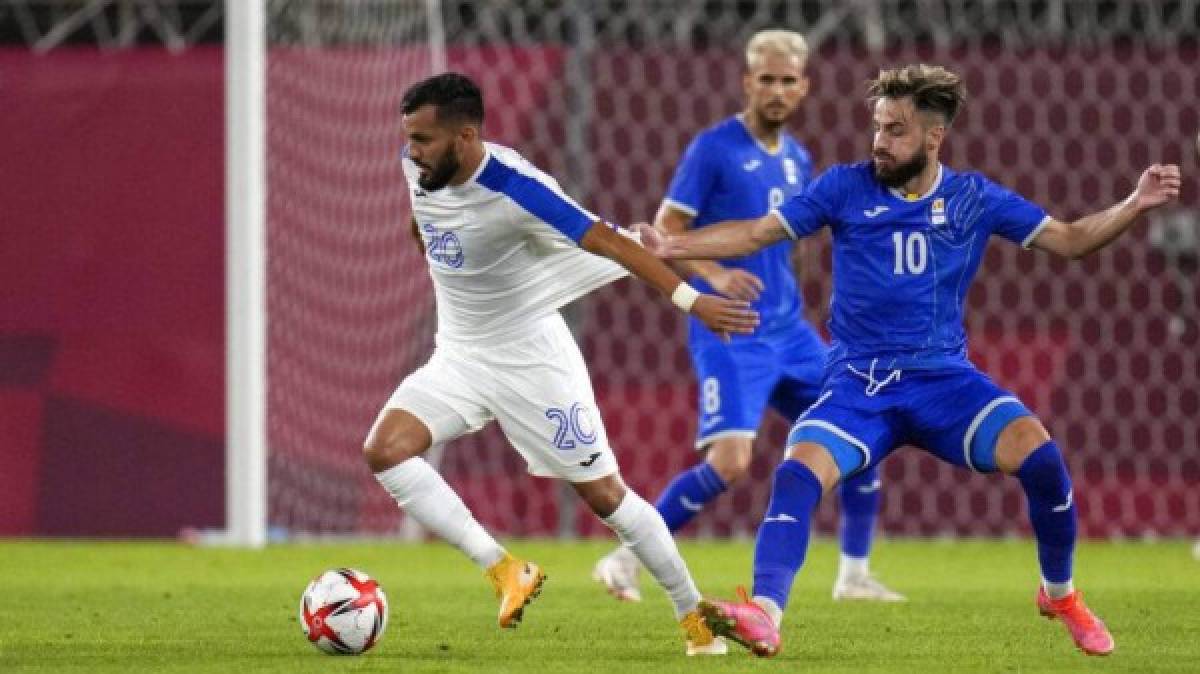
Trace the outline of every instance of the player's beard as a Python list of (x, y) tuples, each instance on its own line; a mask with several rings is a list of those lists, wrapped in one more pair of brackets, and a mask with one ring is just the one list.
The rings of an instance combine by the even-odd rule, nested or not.
[(447, 185), (460, 168), (461, 164), (453, 148), (448, 148), (445, 154), (435, 163), (427, 169), (425, 174), (418, 178), (418, 183), (421, 188), (428, 191), (438, 191)]
[(785, 124), (792, 111), (785, 103), (774, 101), (770, 104), (764, 105), (756, 110), (755, 114), (757, 118), (758, 126), (763, 130), (772, 133), (778, 132)]
[(923, 152), (917, 151), (912, 158), (905, 162), (893, 159), (895, 163), (893, 167), (885, 169), (873, 157), (872, 162), (875, 176), (884, 185), (891, 188), (898, 188), (904, 185), (924, 171), (928, 163), (927, 155)]

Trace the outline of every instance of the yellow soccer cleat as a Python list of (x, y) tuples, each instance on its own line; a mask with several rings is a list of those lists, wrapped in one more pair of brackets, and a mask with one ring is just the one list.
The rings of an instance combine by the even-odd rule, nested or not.
[(546, 576), (537, 564), (518, 559), (506, 552), (503, 558), (485, 571), (485, 575), (492, 584), (501, 603), (498, 618), (498, 625), (502, 628), (515, 628), (522, 618), (525, 606), (539, 595)]
[(723, 638), (715, 636), (705, 622), (704, 618), (698, 610), (693, 610), (685, 615), (679, 623), (685, 635), (686, 641), (686, 652), (687, 656), (702, 655), (723, 655), (727, 653), (727, 647)]

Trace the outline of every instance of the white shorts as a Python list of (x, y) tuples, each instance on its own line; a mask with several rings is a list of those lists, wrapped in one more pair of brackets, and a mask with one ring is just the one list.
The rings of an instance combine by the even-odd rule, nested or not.
[(543, 477), (556, 477), (572, 482), (585, 482), (614, 474), (619, 470), (594, 399), (594, 394), (581, 352), (561, 316), (556, 312), (532, 324), (527, 333), (496, 344), (478, 345), (440, 340), (428, 362), (404, 380), (385, 405), (387, 409), (404, 409), (420, 419), (429, 429), (435, 446), (480, 429), (494, 418), (507, 438), (524, 458), (532, 475)]

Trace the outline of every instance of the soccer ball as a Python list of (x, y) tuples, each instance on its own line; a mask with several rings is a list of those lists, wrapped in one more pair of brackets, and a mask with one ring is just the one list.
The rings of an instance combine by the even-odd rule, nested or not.
[(386, 596), (377, 582), (362, 572), (347, 567), (324, 572), (309, 583), (302, 596), (299, 614), (301, 627), (309, 641), (322, 651), (330, 654), (357, 655), (369, 650), (382, 635), (386, 627), (388, 613)]

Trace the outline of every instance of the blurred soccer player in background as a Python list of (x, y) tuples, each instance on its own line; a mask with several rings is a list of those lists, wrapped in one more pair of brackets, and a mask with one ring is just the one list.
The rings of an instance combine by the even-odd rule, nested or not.
[(1114, 649), (1113, 637), (1072, 585), (1077, 518), (1070, 477), (1062, 453), (1039, 420), (1010, 392), (995, 384), (968, 361), (962, 317), (965, 298), (991, 235), (1076, 260), (1121, 236), (1141, 214), (1178, 197), (1181, 180), (1177, 165), (1152, 165), (1142, 173), (1131, 195), (1110, 207), (1071, 222), (1059, 221), (1034, 204), (977, 173), (958, 172), (938, 162), (940, 147), (967, 94), (959, 76), (940, 67), (914, 65), (881, 72), (869, 85), (874, 130), (871, 161), (829, 168), (803, 193), (757, 220), (724, 223), (684, 234), (664, 234), (647, 225), (639, 225), (646, 247), (667, 258), (739, 257), (786, 239), (804, 237), (828, 225), (833, 235), (832, 355), (822, 394), (790, 431), (785, 461), (776, 469), (771, 501), (758, 533), (755, 550), (753, 600), (705, 602), (702, 607), (711, 628), (766, 656), (779, 651), (779, 626), (795, 576), (807, 552), (812, 514), (824, 491), (878, 463), (901, 444), (913, 444), (952, 464), (980, 472), (999, 471), (1016, 477), (1025, 493), (1042, 578), (1035, 597), (1040, 614), (1063, 621), (1077, 647), (1089, 655), (1106, 655)]
[[(697, 450), (706, 452), (703, 461), (677, 475), (660, 496), (656, 506), (672, 532), (680, 530), (749, 469), (755, 437), (768, 405), (792, 423), (817, 398), (824, 373), (827, 347), (804, 318), (802, 298), (792, 266), (793, 241), (782, 241), (745, 256), (724, 261), (680, 261), (677, 266), (701, 289), (752, 302), (762, 318), (758, 329), (751, 335), (737, 336), (727, 343), (697, 320), (689, 320), (689, 349), (699, 386)], [(654, 224), (670, 233), (727, 221), (761, 217), (801, 191), (811, 178), (812, 162), (806, 150), (783, 126), (807, 94), (809, 83), (805, 71), (809, 48), (800, 33), (767, 29), (754, 35), (745, 48), (744, 110), (699, 134), (685, 151)], [(868, 573), (868, 556), (880, 500), (878, 469), (872, 466), (841, 483), (841, 561), (833, 592), (834, 599), (903, 600), (902, 596), (884, 586)], [(623, 545), (597, 562), (593, 575), (618, 599), (639, 600), (637, 557)]]
[(479, 87), (462, 75), (447, 72), (415, 84), (402, 98), (403, 124), (408, 139), (403, 165), (411, 198), (414, 234), (421, 239), (436, 293), (438, 322), (436, 347), (429, 361), (403, 381), (378, 416), (364, 445), (365, 460), (378, 480), (410, 517), (462, 551), (484, 571), (501, 601), (499, 627), (516, 627), (526, 604), (538, 595), (545, 576), (539, 565), (513, 557), (484, 530), (445, 480), (421, 457), (432, 445), (445, 443), (495, 420), (535, 475), (562, 478), (644, 563), (670, 596), (687, 641), (687, 653), (725, 653), (725, 642), (714, 638), (696, 610), (700, 595), (660, 514), (623, 483), (596, 406), (583, 358), (558, 311), (563, 304), (630, 271), (719, 333), (751, 332), (758, 318), (747, 302), (700, 294), (639, 245), (565, 196), (555, 181), (508, 148), (485, 142), (480, 135), (485, 112)]

